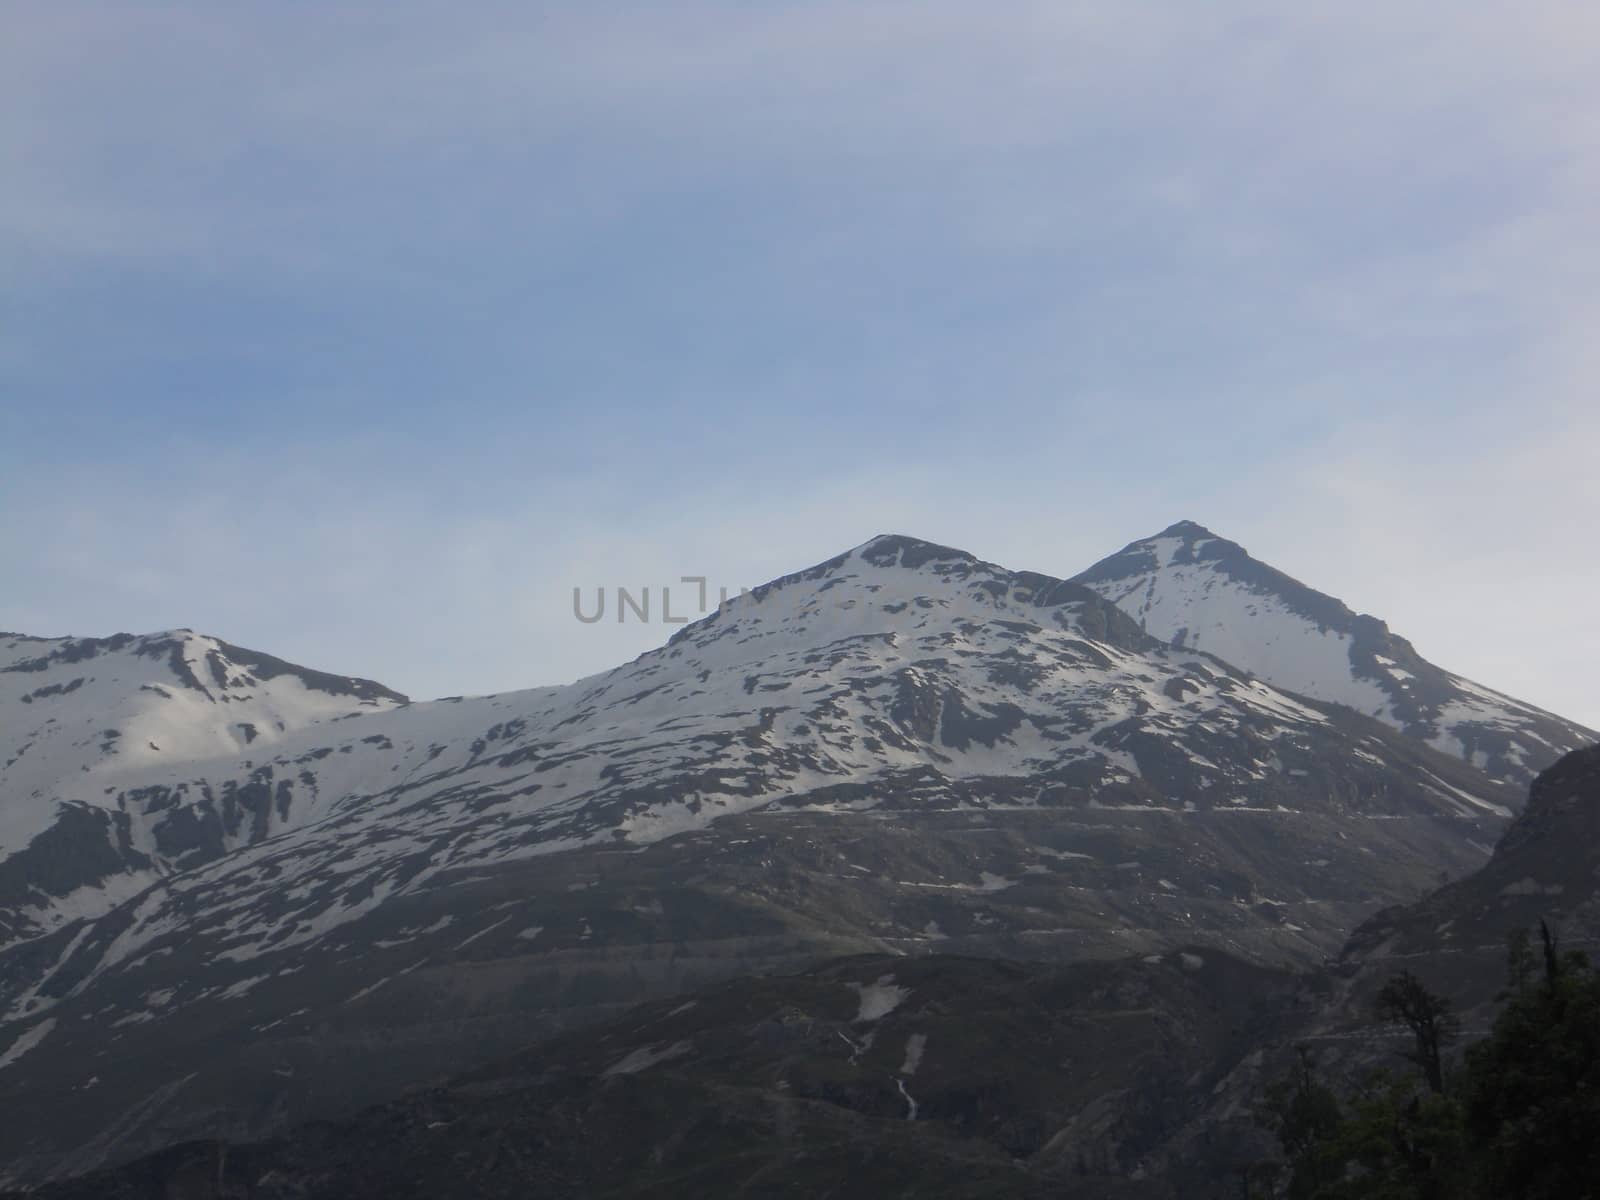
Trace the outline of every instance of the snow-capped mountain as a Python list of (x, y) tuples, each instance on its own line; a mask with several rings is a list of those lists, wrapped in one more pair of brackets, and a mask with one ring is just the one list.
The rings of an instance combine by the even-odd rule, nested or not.
[[(1028, 781), (1026, 800), (1239, 808), (1259, 799), (1262, 783), (1291, 771), (1277, 742), (1329, 726), (1326, 714), (1199, 653), (1162, 648), (1088, 590), (1042, 576), (1010, 572), (963, 553), (901, 537), (881, 537), (845, 555), (736, 599), (637, 662), (572, 686), (414, 705), (372, 682), (327, 677), (193, 634), (64, 642), (32, 655), (39, 644), (13, 639), (23, 653), (0, 678), (21, 677), (23, 711), (33, 720), (6, 767), (5, 861), (57, 855), (66, 829), (84, 872), (40, 879), (12, 866), (0, 920), (19, 934), (45, 931), (170, 875), (301, 829), (310, 854), (345, 855), (344, 831), (358, 831), (381, 878), (396, 858), (417, 859), (418, 871), (609, 841), (647, 842), (771, 802), (842, 787), (870, 807), (925, 785), (944, 790), (991, 777)], [(1502, 800), (1436, 783), (1427, 807), (1468, 816), (1509, 816)]]
[[(209, 640), (129, 660), (240, 687), (234, 701), (196, 709), (214, 722), (195, 758), (119, 757), (104, 742), (176, 740), (135, 711), (114, 725), (87, 706), (72, 721), (80, 767), (0, 780), (5, 804), (39, 804), (50, 822), (26, 844), (5, 844), (5, 918), (18, 941), (0, 954), (0, 1082), (58, 1098), (0, 1127), (4, 1154), (23, 1179), (123, 1156), (227, 1115), (248, 1129), (381, 1097), (478, 1054), (719, 976), (807, 963), (826, 953), (947, 951), (1065, 959), (1113, 956), (1208, 939), (1256, 961), (1312, 963), (1334, 950), (1360, 916), (1480, 862), (1518, 799), (1510, 787), (1355, 712), (1288, 694), (1201, 651), (1162, 644), (1092, 589), (905, 537), (886, 536), (737, 598), (632, 663), (565, 687), (409, 705), (374, 685), (322, 678)], [(63, 648), (59, 665), (86, 682), (26, 701), (120, 699), (144, 686)]]
[(101, 911), (112, 898), (131, 894), (168, 870), (280, 831), (291, 818), (246, 777), (229, 779), (215, 798), (217, 818), (197, 826), (190, 810), (129, 810), (127, 796), (140, 778), (168, 778), (200, 761), (260, 754), (300, 731), (348, 717), (403, 706), (407, 698), (370, 681), (316, 672), (185, 629), (145, 636), (120, 634), (107, 638), (36, 638), (0, 632), (0, 943), (86, 912)]
[(1136, 541), (1074, 578), (1120, 607), (1147, 632), (1167, 644), (1211, 653), (1289, 692), (1337, 703), (1373, 716), (1522, 789), (1542, 770), (1568, 751), (1600, 739), (1600, 734), (1439, 668), (1418, 655), (1409, 641), (1391, 632), (1382, 620), (1353, 612), (1343, 602), (1311, 588), (1250, 556), (1243, 548), (1185, 520), (1152, 537)]

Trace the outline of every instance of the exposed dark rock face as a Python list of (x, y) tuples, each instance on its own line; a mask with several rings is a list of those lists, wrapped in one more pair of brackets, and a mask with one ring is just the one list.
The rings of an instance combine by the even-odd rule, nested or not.
[(1588, 868), (1591, 891), (1597, 886), (1593, 879), (1596, 867), (1600, 867), (1600, 744), (1571, 752), (1537, 778), (1532, 787), (1526, 808), (1505, 833), (1497, 847), (1494, 865), (1501, 866), (1535, 855), (1548, 864), (1552, 859), (1564, 860), (1566, 865)]
[(66, 895), (89, 881), (96, 881), (129, 871), (147, 871), (152, 865), (149, 857), (132, 847), (130, 818), (127, 813), (78, 803), (61, 805), (53, 824), (35, 837), (24, 849), (0, 860), (0, 943), (9, 942), (29, 928), (11, 915), (25, 908), (40, 895)]
[(1527, 806), (1502, 836), (1489, 862), (1480, 869), (1441, 888), (1415, 904), (1385, 909), (1357, 929), (1342, 957), (1349, 970), (1359, 971), (1363, 984), (1400, 960), (1415, 960), (1466, 1009), (1486, 1009), (1503, 983), (1507, 939), (1513, 931), (1536, 929), (1541, 921), (1548, 923), (1563, 944), (1600, 956), (1600, 749), (1599, 745), (1571, 752), (1537, 778), (1530, 790)]
[(1312, 1048), (1322, 1075), (1350, 1089), (1375, 1067), (1398, 1068), (1413, 1042), (1408, 1030), (1376, 1021), (1373, 1004), (1381, 988), (1403, 970), (1448, 999), (1463, 1022), (1464, 1042), (1486, 1035), (1507, 987), (1508, 941), (1513, 932), (1533, 934), (1544, 921), (1556, 932), (1560, 946), (1585, 950), (1594, 959), (1600, 946), (1600, 745), (1572, 752), (1536, 779), (1525, 810), (1507, 831), (1487, 864), (1430, 892), (1414, 903), (1389, 907), (1359, 926), (1339, 956), (1323, 969), (1303, 976), (1301, 1017), (1286, 1034), (1263, 1040), (1259, 1051), (1217, 1086), (1213, 1110), (1171, 1146), (1174, 1161), (1197, 1161), (1206, 1143), (1260, 1095), (1269, 1078), (1284, 1073), (1298, 1044)]
[(385, 701), (395, 704), (410, 703), (406, 696), (375, 681), (336, 675), (299, 666), (259, 651), (250, 650), (218, 640), (215, 649), (207, 654), (207, 662), (219, 684), (227, 685), (234, 677), (234, 672), (241, 669), (256, 681), (265, 681), (283, 677), (294, 677), (308, 689), (334, 696), (344, 696), (363, 701)]

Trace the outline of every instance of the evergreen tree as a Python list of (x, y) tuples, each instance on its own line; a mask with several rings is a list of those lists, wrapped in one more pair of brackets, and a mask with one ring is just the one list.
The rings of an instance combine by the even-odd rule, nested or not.
[(1510, 1200), (1593, 1200), (1600, 1195), (1600, 978), (1582, 953), (1561, 953), (1548, 927), (1542, 926), (1543, 977), (1514, 972), (1507, 1002), (1487, 1039), (1469, 1049), (1466, 1061), (1465, 1112), (1467, 1133), (1475, 1145), (1481, 1146), (1486, 1194)]
[(1413, 1034), (1414, 1048), (1406, 1057), (1421, 1070), (1429, 1087), (1436, 1096), (1444, 1094), (1444, 1051), (1446, 1044), (1458, 1034), (1460, 1026), (1447, 999), (1431, 991), (1409, 972), (1405, 971), (1388, 981), (1377, 996), (1375, 1007), (1380, 1019), (1404, 1023)]
[(1382, 1019), (1405, 1023), (1413, 1036), (1413, 1049), (1405, 1055), (1417, 1070), (1403, 1074), (1375, 1072), (1345, 1104), (1317, 1076), (1310, 1050), (1300, 1046), (1290, 1074), (1269, 1088), (1261, 1119), (1278, 1134), (1288, 1183), (1281, 1191), (1274, 1182), (1254, 1195), (1286, 1200), (1600, 1200), (1600, 976), (1581, 953), (1562, 953), (1549, 929), (1541, 925), (1542, 963), (1525, 932), (1511, 937), (1508, 953), (1508, 983), (1503, 1008), (1486, 1039), (1468, 1048), (1462, 1072), (1447, 1071), (1446, 1048), (1460, 1026), (1447, 1003), (1407, 972), (1393, 977), (1380, 992), (1375, 1010)]
[(1296, 1046), (1296, 1060), (1287, 1077), (1268, 1088), (1266, 1103), (1258, 1114), (1264, 1125), (1276, 1132), (1290, 1171), (1285, 1200), (1314, 1200), (1325, 1193), (1321, 1190), (1339, 1178), (1344, 1166), (1337, 1159), (1335, 1141), (1343, 1119), (1337, 1096), (1317, 1076), (1314, 1057), (1308, 1045)]
[(1468, 1174), (1463, 1167), (1464, 1147), (1462, 1113), (1456, 1099), (1433, 1091), (1423, 1077), (1415, 1072), (1400, 1076), (1382, 1070), (1371, 1075), (1352, 1104), (1333, 1141), (1334, 1155), (1344, 1167), (1339, 1185), (1317, 1196), (1353, 1200), (1460, 1200), (1467, 1195)]

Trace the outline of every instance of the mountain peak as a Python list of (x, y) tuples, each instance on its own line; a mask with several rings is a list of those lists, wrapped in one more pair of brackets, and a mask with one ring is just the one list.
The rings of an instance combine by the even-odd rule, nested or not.
[[(967, 551), (904, 534), (882, 533), (851, 549), (805, 569), (766, 582), (728, 601), (699, 621), (680, 628), (666, 644), (670, 651), (680, 651), (695, 643), (730, 639), (732, 626), (741, 626), (745, 641), (759, 628), (763, 638), (776, 637), (894, 636), (918, 626), (928, 612), (964, 613), (973, 621), (1046, 617), (1050, 623), (1123, 648), (1147, 646), (1150, 641), (1133, 620), (1093, 590), (1066, 580), (1026, 570), (1013, 570), (979, 558)], [(748, 643), (751, 654), (767, 644), (757, 639)]]
[(261, 752), (298, 730), (361, 713), (387, 710), (408, 703), (404, 696), (372, 681), (318, 671), (186, 629), (171, 629), (149, 634), (116, 633), (106, 637), (40, 638), (11, 634), (0, 640), (0, 775), (7, 802), (0, 810), (0, 860), (21, 850), (53, 824), (60, 804), (85, 803), (102, 794), (103, 778), (124, 779), (129, 772), (165, 770), (173, 764)]
[(1215, 539), (1219, 537), (1206, 527), (1192, 520), (1185, 519), (1172, 524), (1154, 537), (1159, 538), (1177, 537), (1190, 541), (1206, 539)]
[(878, 566), (901, 566), (914, 569), (930, 562), (952, 562), (979, 563), (977, 557), (969, 552), (908, 535), (895, 533), (881, 533), (851, 551), (849, 555)]
[(1182, 648), (1209, 652), (1285, 690), (1344, 705), (1393, 725), (1502, 779), (1524, 784), (1563, 752), (1592, 739), (1590, 731), (1452, 675), (1422, 658), (1408, 640), (1395, 634), (1379, 618), (1357, 613), (1337, 598), (1306, 585), (1192, 521), (1182, 520), (1153, 536), (1132, 543), (1073, 578), (1131, 616), (1150, 636)]
[(35, 637), (23, 634), (0, 634), (0, 674), (43, 675), (96, 662), (134, 662), (141, 660), (164, 664), (167, 674), (140, 680), (147, 684), (176, 686), (205, 694), (209, 699), (230, 689), (249, 688), (282, 676), (294, 676), (305, 689), (364, 702), (405, 704), (409, 698), (375, 681), (314, 670), (183, 627), (142, 634), (119, 632), (106, 637)]

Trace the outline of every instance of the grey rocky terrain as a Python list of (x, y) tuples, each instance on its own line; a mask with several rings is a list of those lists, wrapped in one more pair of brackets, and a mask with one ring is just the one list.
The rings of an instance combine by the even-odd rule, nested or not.
[[(1367, 712), (1285, 690), (1205, 651), (1155, 637), (1097, 590), (901, 536), (886, 536), (738, 598), (632, 663), (565, 687), (417, 704), (371, 683), (307, 671), (199, 635), (52, 644), (13, 636), (0, 680), (27, 675), (30, 775), (5, 775), (4, 947), (0, 949), (0, 1085), (30, 1102), (0, 1127), (0, 1161), (13, 1185), (86, 1172), (196, 1137), (256, 1143), (309, 1119), (339, 1119), (553, 1038), (588, 1055), (587, 1029), (721, 981), (801, 974), (841, 955), (931, 972), (920, 996), (998, 968), (953, 965), (975, 958), (1028, 962), (1027, 979), (1128, 977), (1164, 996), (1150, 1032), (1201, 1018), (1184, 1007), (1215, 969), (1306, 1004), (1286, 980), (1336, 957), (1358, 923), (1481, 867), (1522, 800), (1513, 783)], [(1163, 1163), (1163, 1140), (1208, 1110), (1187, 1101), (1117, 1150), (1082, 1150), (1097, 1177)], [(1242, 1079), (1238, 1043), (1214, 1031), (1195, 1035), (1190, 1072)], [(952, 1128), (956, 1157), (977, 1153), (979, 1177), (1014, 1151)], [(1133, 1108), (1148, 1084), (1100, 1082)], [(1075, 1101), (1064, 1099), (1033, 1121), (1055, 1124)], [(747, 1086), (709, 1075), (684, 1087)], [(829, 1128), (855, 1120), (806, 1108)]]

